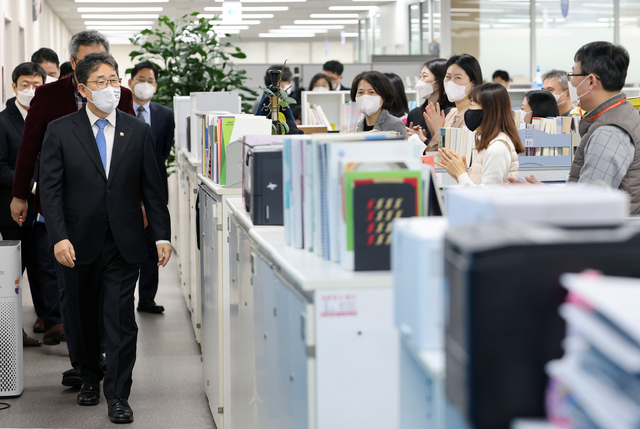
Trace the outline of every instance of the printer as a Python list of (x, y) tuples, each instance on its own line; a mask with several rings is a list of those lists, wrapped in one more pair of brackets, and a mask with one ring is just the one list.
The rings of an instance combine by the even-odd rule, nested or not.
[(274, 136), (265, 142), (264, 138), (253, 140), (246, 135), (244, 145), (243, 170), (243, 194), (245, 207), (251, 218), (254, 225), (283, 225), (283, 182), (282, 139)]
[(618, 225), (569, 227), (500, 220), (496, 222), (478, 223), (452, 228), (445, 235), (445, 276), (448, 287), (448, 314), (445, 337), (446, 373), (447, 428), (508, 429), (515, 418), (545, 418), (546, 363), (563, 355), (562, 343), (566, 335), (566, 325), (557, 310), (565, 300), (566, 292), (558, 280), (563, 273), (577, 273), (590, 269), (597, 270), (609, 276), (640, 277), (640, 222), (633, 220), (621, 220)]

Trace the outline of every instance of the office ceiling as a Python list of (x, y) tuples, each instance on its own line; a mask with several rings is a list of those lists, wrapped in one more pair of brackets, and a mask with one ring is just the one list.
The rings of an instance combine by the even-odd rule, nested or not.
[[(296, 0), (247, 0), (242, 4), (242, 8), (288, 8), (288, 10), (268, 11), (251, 9), (242, 11), (242, 23), (224, 24), (233, 26), (229, 32), (238, 32), (243, 41), (258, 40), (333, 40), (340, 40), (344, 31), (347, 37), (353, 37), (357, 31), (356, 14), (367, 14), (367, 10), (356, 11), (330, 10), (330, 6), (369, 8), (392, 2), (396, 0)], [(113, 43), (126, 42), (127, 36), (124, 31), (135, 31), (139, 28), (116, 29), (128, 23), (130, 27), (144, 26), (156, 21), (154, 15), (180, 16), (194, 12), (210, 15), (223, 13), (219, 11), (205, 11), (205, 7), (222, 7), (222, 0), (172, 0), (158, 1), (148, 0), (142, 1), (120, 0), (103, 1), (97, 0), (45, 0), (48, 4), (61, 18), (73, 33), (94, 25), (106, 33)], [(332, 28), (303, 28), (312, 25), (317, 26), (332, 25)], [(272, 33), (268, 38), (264, 38), (263, 33)], [(305, 20), (302, 24), (296, 26), (298, 20)], [(156, 8), (153, 10), (143, 10), (138, 8)], [(107, 10), (118, 7), (118, 11)], [(329, 22), (338, 19), (339, 23)], [(135, 16), (125, 18), (123, 15)], [(265, 14), (274, 16), (269, 18)]]

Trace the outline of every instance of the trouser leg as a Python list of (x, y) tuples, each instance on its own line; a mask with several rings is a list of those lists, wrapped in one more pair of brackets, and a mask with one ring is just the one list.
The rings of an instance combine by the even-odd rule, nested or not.
[(60, 295), (54, 257), (50, 249), (48, 236), (45, 224), (36, 222), (33, 227), (31, 239), (32, 247), (30, 252), (33, 263), (27, 264), (30, 285), (32, 280), (30, 265), (36, 266), (32, 270), (36, 273), (39, 290), (44, 306), (42, 315), (45, 325), (45, 331), (57, 325), (62, 323), (62, 319), (60, 301)]
[[(51, 257), (54, 258), (54, 262), (57, 278), (60, 307), (61, 314), (66, 340), (70, 361), (73, 368), (80, 368), (81, 355), (83, 351), (80, 327), (73, 323), (72, 313), (70, 313), (69, 296), (66, 285), (67, 281), (67, 275), (71, 275), (72, 269), (63, 266), (56, 261), (52, 249), (51, 252)], [(77, 291), (74, 291), (74, 295), (71, 300), (77, 304), (78, 300)]]

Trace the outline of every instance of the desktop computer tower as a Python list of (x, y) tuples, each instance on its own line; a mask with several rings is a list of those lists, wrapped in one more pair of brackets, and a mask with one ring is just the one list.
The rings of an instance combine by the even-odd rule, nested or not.
[(282, 143), (252, 145), (245, 143), (243, 174), (243, 187), (245, 207), (251, 218), (254, 225), (284, 225), (283, 172), (282, 149)]
[(20, 241), (0, 241), (0, 397), (16, 396), (21, 394), (24, 386), (23, 373), (22, 313), (21, 276), (21, 250)]
[(550, 361), (563, 355), (562, 342), (565, 337), (565, 324), (557, 309), (566, 299), (566, 292), (558, 282), (562, 273), (577, 273), (589, 269), (598, 270), (609, 276), (640, 277), (640, 225), (632, 220), (615, 227), (587, 227), (568, 229), (529, 223), (503, 222), (498, 223), (476, 224), (449, 229), (445, 241), (445, 275), (448, 286), (448, 313), (445, 338), (446, 372), (447, 428), (509, 429), (513, 418), (544, 418), (547, 378), (544, 367)]

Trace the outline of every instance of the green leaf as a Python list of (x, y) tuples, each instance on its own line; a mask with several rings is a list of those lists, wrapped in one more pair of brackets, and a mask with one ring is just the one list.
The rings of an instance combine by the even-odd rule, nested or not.
[(284, 99), (285, 102), (290, 105), (291, 104), (297, 104), (297, 101), (293, 98), (285, 96)]

